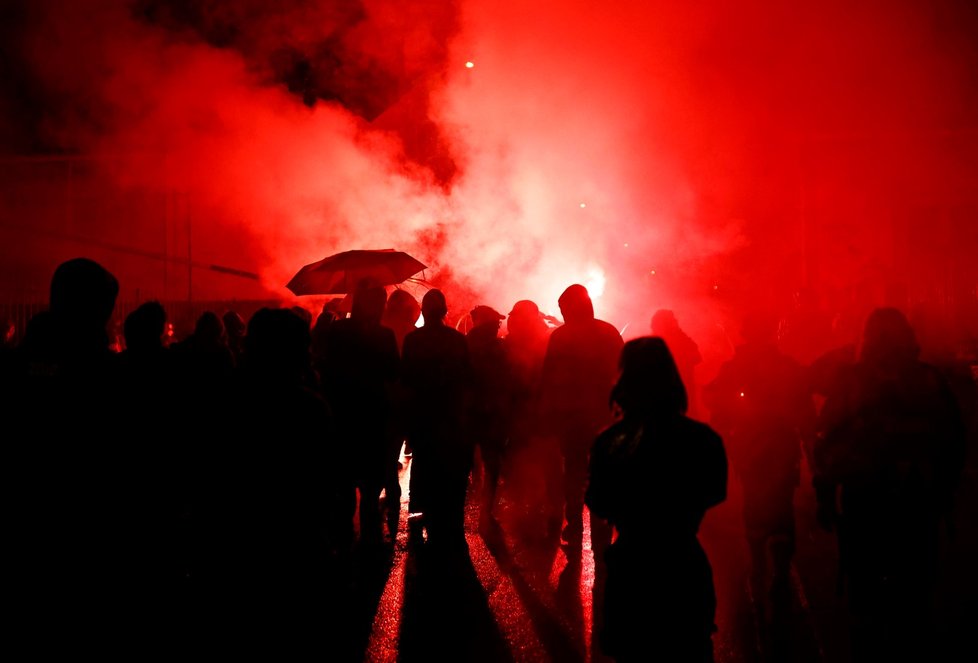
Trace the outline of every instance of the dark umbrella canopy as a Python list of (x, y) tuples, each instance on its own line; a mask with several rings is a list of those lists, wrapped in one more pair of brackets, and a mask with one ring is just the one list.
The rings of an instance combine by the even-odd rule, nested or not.
[(293, 277), (286, 287), (297, 295), (339, 294), (352, 292), (360, 282), (366, 279), (379, 286), (399, 284), (427, 267), (406, 253), (392, 249), (382, 250), (352, 250), (336, 254), (314, 263), (305, 266)]

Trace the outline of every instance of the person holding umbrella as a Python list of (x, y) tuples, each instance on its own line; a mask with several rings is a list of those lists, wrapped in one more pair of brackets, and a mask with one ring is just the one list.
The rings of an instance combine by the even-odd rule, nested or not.
[[(356, 289), (353, 296), (351, 317), (334, 321), (327, 329), (325, 347), (325, 364), (328, 368), (321, 377), (327, 397), (334, 410), (339, 437), (340, 459), (346, 470), (338, 479), (341, 483), (341, 507), (349, 518), (349, 524), (342, 524), (348, 535), (352, 530), (352, 519), (356, 509), (356, 491), (360, 492), (360, 519), (361, 541), (368, 544), (378, 543), (383, 539), (378, 497), (385, 484), (386, 468), (399, 450), (391, 449), (389, 429), (392, 406), (390, 401), (391, 385), (398, 376), (399, 358), (394, 332), (380, 324), (387, 298), (384, 288), (364, 279)], [(396, 526), (390, 533), (392, 540), (396, 535)]]

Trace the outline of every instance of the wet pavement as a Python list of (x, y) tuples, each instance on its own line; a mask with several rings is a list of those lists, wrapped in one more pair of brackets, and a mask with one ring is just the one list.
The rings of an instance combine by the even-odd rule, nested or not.
[[(466, 511), (466, 545), (443, 550), (409, 540), (407, 524), (407, 484), (411, 464), (407, 460), (401, 474), (402, 492), (400, 529), (395, 540), (378, 549), (357, 550), (351, 563), (350, 594), (338, 637), (329, 660), (400, 661), (606, 661), (593, 635), (601, 583), (596, 587), (586, 510), (583, 548), (570, 549), (507, 499), (504, 485), (495, 525), (480, 529), (478, 509), (471, 490)], [(849, 660), (845, 605), (836, 592), (837, 562), (834, 537), (814, 527), (814, 500), (805, 478), (797, 494), (798, 545), (793, 568), (791, 610), (775, 628), (763, 596), (756, 596), (748, 581), (748, 555), (740, 520), (740, 496), (736, 481), (731, 481), (728, 501), (709, 512), (699, 535), (713, 567), (718, 601), (715, 653), (717, 663), (812, 663)], [(650, 660), (657, 660), (650, 642)]]

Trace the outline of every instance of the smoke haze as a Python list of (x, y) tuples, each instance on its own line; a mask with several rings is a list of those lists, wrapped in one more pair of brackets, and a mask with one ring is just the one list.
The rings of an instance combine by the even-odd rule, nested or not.
[[(270, 296), (287, 296), (284, 285), (301, 265), (349, 248), (399, 248), (430, 265), (424, 276), (465, 302), (485, 302), (505, 312), (518, 299), (532, 298), (551, 313), (564, 286), (580, 281), (595, 294), (597, 315), (642, 334), (654, 309), (668, 306), (703, 328), (709, 316), (760, 295), (779, 305), (802, 284), (836, 292), (866, 280), (879, 289), (906, 276), (908, 262), (923, 279), (950, 245), (966, 263), (976, 202), (975, 8), (963, 2), (825, 2), (805, 7), (771, 1), (694, 3), (691, 7), (662, 2), (443, 2), (379, 0), (276, 3), (88, 0), (84, 2), (19, 2), (9, 11), (3, 136), (10, 152), (98, 156), (97, 171), (110, 191), (178, 192), (192, 211), (193, 259), (257, 272)], [(160, 233), (137, 204), (117, 216), (105, 215), (90, 231), (152, 248)], [(946, 225), (947, 240), (918, 255), (914, 227), (933, 227), (934, 217)], [(215, 294), (243, 297), (246, 284), (225, 276), (212, 281)], [(6, 204), (4, 225), (28, 223)]]

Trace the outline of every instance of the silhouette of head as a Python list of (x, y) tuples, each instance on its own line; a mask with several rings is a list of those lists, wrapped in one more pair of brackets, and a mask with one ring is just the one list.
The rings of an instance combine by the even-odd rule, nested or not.
[(559, 298), (558, 303), (565, 323), (570, 323), (594, 319), (593, 303), (584, 285), (574, 284), (565, 289)]
[(687, 393), (672, 355), (664, 341), (658, 337), (642, 337), (625, 343), (620, 358), (620, 376), (612, 392), (612, 400), (620, 405), (626, 417), (656, 417), (677, 416), (686, 413), (688, 406)]
[(485, 325), (493, 325), (498, 329), (501, 321), (505, 317), (490, 306), (484, 305), (478, 305), (470, 313), (474, 327), (479, 327)]
[(124, 334), (127, 348), (133, 351), (149, 350), (163, 347), (162, 337), (166, 323), (166, 313), (160, 302), (152, 301), (144, 303), (127, 316), (124, 325)]
[(650, 326), (652, 334), (656, 336), (667, 336), (673, 333), (679, 329), (679, 324), (672, 310), (664, 309), (659, 309), (653, 315), (651, 319)]
[(535, 303), (529, 300), (520, 300), (514, 304), (507, 321), (507, 330), (508, 334), (514, 334), (517, 336), (546, 332), (546, 326), (538, 307)]
[(363, 283), (358, 286), (353, 295), (351, 318), (366, 321), (373, 324), (379, 324), (382, 317), (387, 300), (386, 292), (383, 287), (367, 283)]
[(391, 293), (387, 303), (386, 313), (392, 321), (397, 323), (414, 325), (420, 317), (421, 309), (417, 301), (411, 294), (404, 290), (396, 289)]
[(444, 295), (440, 290), (432, 289), (427, 292), (422, 299), (421, 310), (425, 320), (425, 324), (438, 321), (442, 321), (447, 314), (447, 304)]
[(877, 308), (870, 313), (865, 324), (860, 353), (860, 360), (870, 364), (897, 364), (915, 361), (919, 355), (919, 347), (913, 330), (903, 313), (894, 308)]
[(246, 325), (241, 315), (234, 311), (229, 310), (221, 317), (226, 331), (229, 337), (243, 338), (246, 333)]
[(249, 369), (265, 373), (300, 375), (310, 364), (310, 346), (311, 340), (309, 327), (303, 319), (290, 309), (278, 309), (262, 308), (253, 315), (248, 324), (245, 348)]
[(58, 266), (52, 278), (50, 293), (50, 311), (55, 320), (69, 331), (85, 333), (104, 332), (113, 310), (119, 289), (118, 281), (114, 276), (99, 264), (87, 258), (77, 258), (65, 262)]
[(301, 306), (298, 305), (291, 307), (291, 311), (301, 319), (306, 322), (307, 325), (311, 326), (313, 322), (313, 317), (311, 313), (306, 309)]
[(203, 346), (211, 346), (221, 344), (225, 342), (225, 331), (224, 326), (217, 314), (210, 311), (205, 311), (198, 319), (196, 323), (194, 334), (195, 339)]
[(13, 344), (16, 331), (16, 327), (13, 321), (8, 318), (2, 318), (0, 321), (0, 344), (3, 347), (7, 347)]
[(527, 300), (520, 300), (515, 303), (509, 314), (511, 318), (515, 317), (520, 318), (540, 318), (540, 311), (538, 306), (533, 301)]

